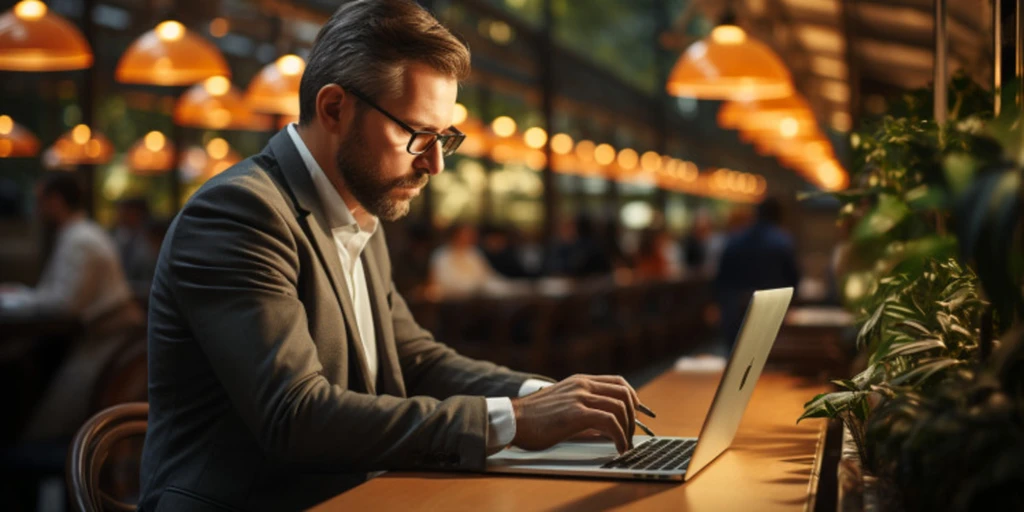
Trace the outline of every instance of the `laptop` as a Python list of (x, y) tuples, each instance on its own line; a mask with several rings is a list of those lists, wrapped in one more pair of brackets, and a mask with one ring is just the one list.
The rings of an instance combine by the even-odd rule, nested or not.
[(634, 448), (620, 455), (610, 440), (565, 441), (543, 451), (528, 451), (512, 447), (492, 455), (487, 460), (486, 472), (600, 478), (656, 480), (681, 482), (689, 480), (718, 457), (732, 442), (752, 393), (783, 321), (793, 294), (793, 288), (754, 291), (745, 314), (739, 334), (698, 438), (634, 436)]

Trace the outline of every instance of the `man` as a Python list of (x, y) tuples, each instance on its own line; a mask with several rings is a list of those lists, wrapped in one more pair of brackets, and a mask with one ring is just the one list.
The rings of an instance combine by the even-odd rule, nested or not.
[(721, 341), (727, 354), (739, 331), (744, 313), (752, 293), (760, 289), (787, 287), (797, 287), (800, 277), (795, 247), (791, 236), (780, 227), (782, 222), (782, 205), (776, 198), (767, 198), (757, 207), (757, 220), (753, 225), (730, 238), (723, 251), (715, 280), (715, 287), (721, 314)]
[(294, 510), (311, 506), (364, 481), (371, 471), (393, 469), (481, 470), (486, 456), (510, 444), (529, 449), (542, 449), (585, 430), (597, 430), (626, 450), (634, 425), (635, 392), (618, 376), (577, 376), (529, 393), (550, 383), (511, 370), (459, 356), (418, 326), (390, 280), (391, 266), (380, 221), (401, 218), (430, 176), (443, 171), (443, 157), (462, 141), (450, 124), (459, 80), (469, 72), (469, 50), (420, 7), (409, 0), (359, 0), (345, 3), (322, 28), (309, 55), (300, 90), (300, 121), (275, 135), (265, 150), (210, 180), (195, 193), (172, 224), (161, 250), (150, 301), (149, 369), (150, 415), (142, 464), (143, 510)]
[(131, 292), (121, 268), (114, 242), (103, 229), (87, 217), (83, 207), (84, 193), (75, 175), (63, 172), (45, 176), (39, 183), (36, 190), (36, 209), (45, 229), (56, 234), (53, 251), (35, 288), (16, 285), (0, 285), (0, 307), (5, 313), (32, 315), (66, 315), (79, 319), (84, 332), (73, 341), (42, 398), (36, 405), (23, 437), (27, 439), (41, 439), (72, 435), (89, 416), (90, 395), (101, 370), (124, 337), (140, 329), (143, 322), (142, 313), (133, 301)]

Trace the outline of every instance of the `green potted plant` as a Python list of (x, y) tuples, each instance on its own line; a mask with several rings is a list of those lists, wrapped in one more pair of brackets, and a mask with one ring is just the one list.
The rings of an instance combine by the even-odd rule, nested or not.
[[(862, 368), (853, 378), (836, 380), (837, 391), (812, 398), (798, 421), (808, 417), (827, 417), (842, 420), (847, 445), (840, 468), (841, 491), (860, 492), (864, 482), (878, 482), (879, 496), (853, 499), (859, 508), (868, 502), (887, 509), (901, 509), (904, 502), (895, 476), (901, 466), (892, 446), (904, 447), (908, 418), (938, 405), (929, 401), (978, 378), (977, 368), (990, 351), (992, 334), (1007, 325), (1004, 304), (1005, 292), (991, 309), (981, 286), (994, 280), (990, 265), (975, 274), (977, 258), (964, 258), (973, 268), (958, 263), (957, 236), (973, 237), (959, 249), (973, 248), (975, 239), (993, 240), (987, 213), (964, 216), (964, 210), (986, 202), (963, 192), (977, 181), (971, 173), (978, 163), (998, 161), (1004, 143), (985, 134), (993, 125), (987, 93), (961, 75), (952, 82), (950, 122), (942, 127), (928, 119), (931, 102), (929, 90), (906, 94), (891, 112), (851, 137), (856, 154), (853, 180), (859, 187), (834, 194), (844, 204), (841, 215), (854, 223), (850, 265), (843, 287), (847, 292), (847, 306), (858, 314), (861, 327), (858, 337)], [(1006, 262), (988, 253), (986, 261)], [(999, 218), (1006, 224), (1005, 208)]]

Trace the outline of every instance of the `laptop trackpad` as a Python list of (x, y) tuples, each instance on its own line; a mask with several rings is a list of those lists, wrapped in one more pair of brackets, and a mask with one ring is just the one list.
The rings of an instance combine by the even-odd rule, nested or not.
[[(487, 460), (488, 469), (497, 469), (505, 467), (524, 466), (546, 466), (550, 465), (584, 467), (600, 466), (613, 459), (618, 455), (614, 443), (604, 439), (581, 441), (568, 441), (560, 443), (548, 449), (539, 451), (529, 451), (514, 447), (508, 448), (490, 456)], [(648, 440), (649, 436), (634, 436), (634, 447)]]

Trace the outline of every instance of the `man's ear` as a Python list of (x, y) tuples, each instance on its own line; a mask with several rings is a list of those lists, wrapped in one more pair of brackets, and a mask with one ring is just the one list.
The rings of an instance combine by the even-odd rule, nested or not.
[(342, 87), (336, 84), (328, 84), (319, 89), (316, 99), (316, 108), (317, 116), (324, 128), (331, 132), (336, 133), (342, 129), (343, 113), (348, 107), (352, 97), (346, 93)]

